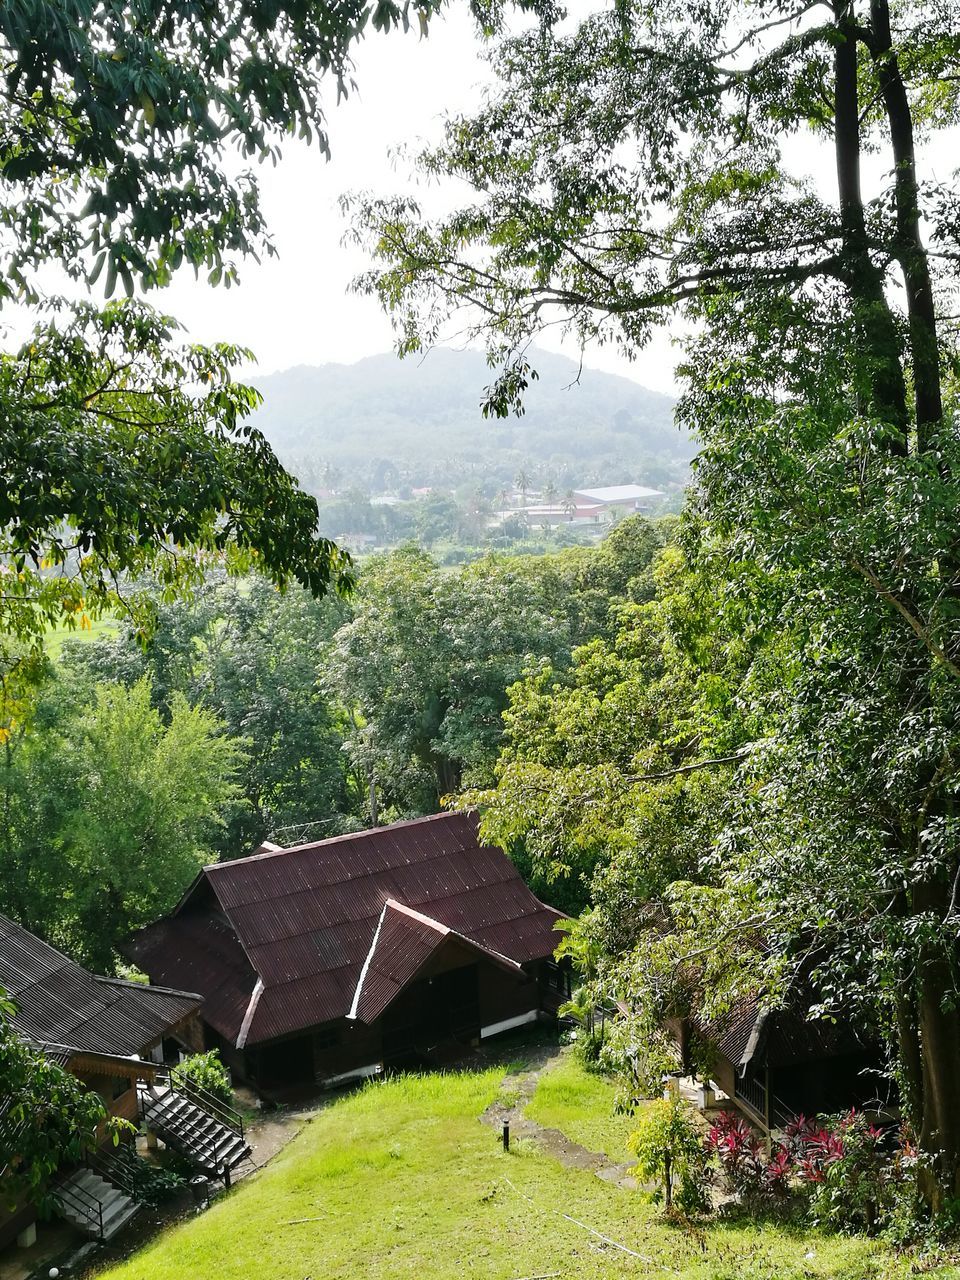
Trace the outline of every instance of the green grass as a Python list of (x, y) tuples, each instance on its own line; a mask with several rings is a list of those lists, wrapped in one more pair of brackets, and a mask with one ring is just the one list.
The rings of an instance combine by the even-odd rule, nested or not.
[(119, 633), (120, 625), (114, 617), (104, 617), (91, 620), (89, 627), (85, 629), (80, 628), (72, 629), (64, 625), (51, 628), (44, 636), (44, 646), (49, 657), (55, 661), (59, 658), (66, 641), (78, 641), (82, 643), (88, 643), (95, 640), (112, 638)]
[[(567, 1169), (526, 1142), (505, 1156), (496, 1132), (478, 1122), (480, 1114), (496, 1096), (503, 1073), (495, 1070), (460, 1075), (408, 1077), (372, 1084), (320, 1112), (262, 1172), (238, 1185), (204, 1214), (169, 1230), (127, 1261), (100, 1273), (99, 1280), (396, 1280), (444, 1280), (460, 1277), (502, 1280), (556, 1273), (563, 1277), (704, 1280), (898, 1280), (909, 1275), (908, 1266), (867, 1241), (803, 1235), (772, 1227), (708, 1226), (705, 1231), (686, 1231), (664, 1223), (657, 1208), (637, 1194), (609, 1185), (591, 1173)], [(645, 1256), (639, 1260), (612, 1248), (559, 1215), (561, 1209)], [(583, 1092), (575, 1120), (582, 1134), (589, 1126)]]
[(558, 1129), (574, 1141), (591, 1151), (601, 1152), (617, 1162), (628, 1160), (627, 1139), (636, 1125), (635, 1117), (614, 1114), (616, 1090), (607, 1077), (585, 1071), (572, 1052), (567, 1051), (547, 1068), (539, 1078), (535, 1092), (524, 1113), (543, 1127)]

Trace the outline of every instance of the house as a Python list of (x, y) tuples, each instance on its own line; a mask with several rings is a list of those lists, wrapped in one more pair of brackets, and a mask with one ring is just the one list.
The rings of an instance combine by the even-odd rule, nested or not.
[[(221, 1125), (228, 1109), (215, 1122), (202, 1106), (181, 1096), (162, 1071), (165, 1056), (200, 1047), (203, 1032), (197, 1015), (202, 998), (197, 994), (95, 975), (11, 920), (0, 916), (0, 985), (15, 1006), (11, 1022), (16, 1033), (100, 1096), (109, 1115), (139, 1124), (144, 1118), (155, 1132), (204, 1167), (222, 1176), (224, 1152), (235, 1162), (250, 1152), (242, 1137)], [(122, 1163), (109, 1142), (102, 1157), (92, 1152), (86, 1166), (67, 1167), (58, 1173), (54, 1198), (60, 1213), (86, 1234), (108, 1240), (139, 1208), (122, 1170)], [(36, 1207), (30, 1203), (7, 1206), (0, 1195), (0, 1248), (16, 1237), (28, 1245), (35, 1235)], [(16, 1149), (16, 1132), (4, 1127), (5, 1099), (0, 1099), (0, 1147)], [(207, 1125), (203, 1144), (180, 1142), (177, 1130), (199, 1126)], [(172, 1128), (161, 1113), (176, 1103), (178, 1121)], [(221, 1126), (211, 1139), (212, 1125)], [(153, 1110), (156, 1123), (145, 1113)]]
[(202, 1016), (207, 1047), (217, 1047), (235, 1074), (264, 1089), (311, 1081), (334, 1084), (378, 1073), (386, 1067), (422, 1062), (426, 1053), (444, 1043), (471, 1043), (553, 1013), (566, 994), (567, 976), (553, 961), (558, 913), (535, 898), (503, 851), (480, 843), (476, 815), (447, 813), (283, 849), (268, 845), (247, 858), (205, 867), (171, 915), (137, 933), (127, 953), (153, 979), (166, 983), (187, 982), (204, 994)]
[(136, 1080), (151, 1078), (164, 1059), (164, 1047), (192, 1051), (200, 1046), (201, 1028), (197, 1016), (202, 998), (197, 994), (100, 976), (88, 971), (10, 919), (0, 916), (0, 985), (16, 1008), (11, 1022), (17, 1032), (76, 1075), (102, 1097), (111, 1115), (137, 1119)]
[(809, 1019), (812, 996), (805, 983), (794, 988), (783, 1008), (765, 1008), (753, 997), (741, 999), (724, 1016), (695, 1026), (687, 1020), (672, 1022), (671, 1028), (686, 1059), (691, 1033), (701, 1039), (699, 1058), (708, 1060), (710, 1078), (748, 1119), (766, 1132), (781, 1127), (794, 1115), (839, 1112), (853, 1107), (877, 1109), (888, 1086), (882, 1068), (882, 1056), (874, 1039), (850, 1020)]

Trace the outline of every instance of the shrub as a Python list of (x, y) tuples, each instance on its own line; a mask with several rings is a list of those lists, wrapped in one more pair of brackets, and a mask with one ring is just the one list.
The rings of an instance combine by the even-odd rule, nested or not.
[(733, 1112), (724, 1112), (710, 1126), (705, 1141), (707, 1151), (718, 1163), (725, 1188), (746, 1204), (784, 1198), (789, 1191), (790, 1181), (796, 1170), (796, 1164), (791, 1147), (782, 1143), (775, 1144), (768, 1155), (761, 1138), (745, 1119)]
[(705, 1146), (702, 1122), (696, 1110), (678, 1097), (656, 1100), (645, 1107), (640, 1116), (637, 1130), (630, 1136), (629, 1145), (638, 1158), (638, 1171), (643, 1179), (660, 1182), (662, 1189), (656, 1194), (663, 1197), (668, 1212), (675, 1207), (686, 1215), (701, 1212), (709, 1206), (709, 1155)]
[(761, 1139), (746, 1120), (733, 1112), (723, 1112), (710, 1126), (705, 1139), (706, 1150), (717, 1160), (726, 1190), (744, 1200), (754, 1198), (764, 1190), (766, 1183), (765, 1173), (767, 1160)]
[(174, 1169), (153, 1164), (149, 1164), (142, 1160), (137, 1159), (130, 1162), (126, 1171), (135, 1199), (146, 1206), (153, 1207), (175, 1196), (186, 1183), (186, 1178)]
[(189, 1056), (171, 1070), (171, 1079), (174, 1084), (181, 1082), (194, 1085), (206, 1091), (222, 1102), (228, 1105), (232, 1104), (233, 1094), (229, 1073), (219, 1057), (218, 1051), (214, 1049), (204, 1053), (200, 1053)]
[(884, 1131), (868, 1122), (862, 1114), (852, 1111), (840, 1117), (829, 1118), (821, 1123), (801, 1122), (790, 1127), (787, 1138), (796, 1148), (798, 1175), (809, 1191), (811, 1216), (815, 1224), (829, 1226), (841, 1230), (862, 1230), (872, 1233), (884, 1222), (898, 1197), (898, 1188), (904, 1180), (905, 1168), (889, 1149)]

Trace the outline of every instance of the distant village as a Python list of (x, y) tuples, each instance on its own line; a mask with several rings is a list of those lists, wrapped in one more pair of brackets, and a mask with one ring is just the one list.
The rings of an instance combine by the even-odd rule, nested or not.
[(525, 483), (522, 473), (512, 487), (504, 487), (490, 499), (479, 488), (463, 494), (428, 486), (391, 491), (371, 496), (355, 489), (315, 489), (320, 507), (322, 531), (357, 554), (381, 551), (411, 538), (430, 548), (441, 542), (464, 549), (474, 547), (480, 552), (519, 543), (538, 542), (544, 552), (569, 542), (595, 542), (616, 522), (632, 514), (658, 515), (669, 509), (666, 491), (634, 483), (569, 488), (562, 492), (551, 483), (535, 488)]

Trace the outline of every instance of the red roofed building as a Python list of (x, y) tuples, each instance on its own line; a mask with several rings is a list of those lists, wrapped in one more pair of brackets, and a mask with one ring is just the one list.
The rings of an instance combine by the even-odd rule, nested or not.
[(559, 913), (537, 900), (502, 850), (480, 844), (476, 816), (451, 812), (285, 849), (267, 845), (251, 857), (205, 867), (172, 914), (136, 934), (126, 952), (155, 981), (185, 983), (202, 995), (207, 1047), (217, 1047), (236, 1075), (265, 1088), (308, 1080), (332, 1083), (418, 1060), (428, 1049), (450, 1041), (473, 1042), (553, 1012), (564, 996), (566, 975), (552, 962)]

